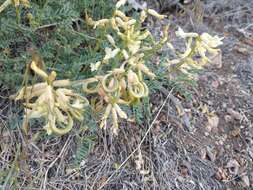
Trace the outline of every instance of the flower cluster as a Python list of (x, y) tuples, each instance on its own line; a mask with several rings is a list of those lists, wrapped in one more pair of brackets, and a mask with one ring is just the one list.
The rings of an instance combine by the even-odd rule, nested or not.
[[(196, 33), (186, 33), (179, 27), (177, 32), (176, 30), (176, 36), (181, 38), (185, 40), (186, 44), (185, 43), (186, 48), (184, 52), (182, 54), (181, 52), (177, 52), (171, 43), (167, 43), (168, 47), (177, 55), (176, 59), (168, 60), (166, 64), (169, 68), (172, 66), (176, 66), (177, 69), (178, 67), (181, 71), (190, 75), (191, 74), (187, 71), (193, 67), (194, 68), (201, 69), (203, 65), (204, 65), (210, 61), (207, 55), (208, 52), (208, 54), (217, 55), (220, 51), (217, 46), (223, 45), (222, 40), (224, 38), (220, 38), (217, 36), (212, 36), (207, 33), (204, 33), (200, 35)], [(193, 59), (197, 57), (198, 56), (200, 56), (200, 59)]]
[(105, 65), (108, 66), (111, 60), (116, 59), (118, 64), (102, 76), (97, 76), (86, 81), (83, 86), (83, 90), (87, 93), (98, 93), (107, 105), (100, 125), (101, 128), (106, 127), (107, 121), (110, 115), (111, 115), (113, 126), (113, 132), (117, 134), (118, 124), (118, 117), (127, 119), (127, 115), (120, 107), (121, 104), (128, 105), (136, 103), (141, 98), (148, 96), (149, 90), (143, 79), (143, 75), (146, 75), (151, 78), (155, 78), (155, 74), (151, 72), (149, 68), (145, 64), (145, 56), (158, 47), (161, 47), (167, 40), (167, 33), (166, 31), (162, 40), (154, 45), (152, 48), (149, 43), (145, 43), (148, 38), (153, 39), (151, 33), (147, 30), (141, 31), (141, 25), (145, 20), (148, 14), (152, 15), (159, 19), (165, 18), (165, 16), (159, 14), (155, 11), (151, 9), (143, 10), (140, 14), (137, 20), (127, 16), (119, 9), (127, 2), (124, 0), (120, 0), (116, 5), (116, 10), (115, 10), (112, 18), (95, 21), (93, 19), (86, 15), (86, 22), (95, 29), (99, 27), (102, 28), (109, 28), (112, 32), (106, 34), (106, 39), (111, 47), (105, 47), (105, 55), (102, 60), (91, 64), (91, 70), (94, 71), (98, 70)]
[(44, 128), (47, 132), (49, 134), (55, 133), (54, 134), (62, 135), (68, 133), (72, 129), (73, 125), (73, 119), (76, 119), (80, 121), (83, 119), (83, 115), (84, 107), (88, 105), (88, 100), (84, 97), (77, 94), (73, 92), (73, 90), (66, 88), (72, 84), (69, 80), (55, 80), (56, 74), (53, 70), (49, 75), (42, 70), (38, 67), (36, 62), (32, 61), (31, 65), (31, 69), (38, 75), (42, 77), (45, 82), (39, 83), (32, 86), (24, 87), (19, 91), (14, 100), (20, 100), (24, 99), (25, 101), (24, 105), (25, 109), (24, 121), (24, 125), (27, 125), (27, 121), (34, 118), (44, 118), (46, 122)]

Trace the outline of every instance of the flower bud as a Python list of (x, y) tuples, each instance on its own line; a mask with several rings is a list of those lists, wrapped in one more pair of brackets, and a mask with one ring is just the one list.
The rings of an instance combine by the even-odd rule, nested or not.
[(120, 0), (116, 3), (116, 7), (117, 9), (126, 4), (127, 0)]
[(148, 9), (147, 12), (151, 15), (161, 20), (165, 18), (167, 16), (165, 15), (161, 15), (154, 10), (152, 9)]
[(115, 42), (112, 36), (108, 34), (106, 35), (107, 39), (111, 44), (112, 45), (115, 47), (115, 45), (116, 47)]

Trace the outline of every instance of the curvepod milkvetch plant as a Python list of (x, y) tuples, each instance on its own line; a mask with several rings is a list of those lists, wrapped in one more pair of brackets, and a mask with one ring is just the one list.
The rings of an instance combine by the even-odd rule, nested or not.
[[(171, 68), (177, 69), (187, 73), (191, 67), (202, 68), (203, 65), (209, 62), (208, 54), (216, 54), (220, 51), (218, 48), (222, 43), (222, 38), (204, 33), (200, 35), (196, 33), (185, 33), (180, 27), (176, 33), (176, 36), (184, 40), (186, 47), (183, 52), (179, 51), (169, 42), (168, 35), (168, 26), (164, 27), (161, 38), (156, 42), (155, 39), (147, 28), (143, 27), (143, 24), (149, 15), (154, 17), (160, 21), (167, 17), (151, 9), (144, 9), (134, 18), (126, 15), (121, 9), (127, 1), (121, 0), (116, 3), (116, 7), (111, 18), (104, 18), (100, 20), (94, 20), (86, 14), (85, 19), (87, 24), (93, 30), (103, 30), (100, 34), (101, 39), (105, 45), (103, 57), (95, 62), (90, 64), (90, 69), (93, 74), (93, 77), (78, 81), (62, 80), (56, 80), (56, 73), (53, 71), (49, 74), (38, 67), (35, 61), (32, 62), (31, 69), (45, 81), (32, 86), (24, 87), (19, 91), (15, 99), (18, 100), (25, 100), (24, 107), (25, 107), (24, 124), (25, 126), (31, 118), (43, 118), (45, 122), (44, 128), (48, 134), (58, 134), (60, 135), (68, 133), (72, 128), (75, 120), (82, 121), (85, 107), (88, 105), (88, 100), (83, 96), (76, 93), (70, 88), (74, 85), (82, 85), (83, 92), (92, 98), (96, 97), (102, 105), (100, 123), (100, 127), (105, 129), (110, 126), (113, 133), (117, 134), (119, 126), (119, 118), (127, 119), (128, 116), (122, 107), (127, 106), (135, 105), (144, 97), (149, 96), (149, 89), (144, 78), (155, 80), (156, 76), (149, 67), (148, 64), (150, 57), (167, 45), (170, 51), (174, 52), (177, 58), (171, 59), (167, 59), (166, 63), (162, 65), (172, 72)], [(195, 58), (200, 55), (200, 59)]]

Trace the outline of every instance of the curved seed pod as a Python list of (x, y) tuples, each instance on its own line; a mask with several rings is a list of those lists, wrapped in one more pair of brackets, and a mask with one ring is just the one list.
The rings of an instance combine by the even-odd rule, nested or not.
[(70, 98), (75, 100), (73, 104), (70, 105), (73, 106), (80, 106), (84, 107), (89, 105), (89, 102), (87, 98), (73, 92), (72, 90), (64, 88), (60, 88), (62, 89), (57, 89), (56, 92), (60, 92), (64, 94), (64, 96), (68, 98), (67, 101), (71, 100), (70, 99)]
[[(112, 77), (112, 74), (107, 74), (107, 76), (106, 74), (102, 80), (102, 85), (103, 89), (107, 92), (115, 92), (119, 87), (119, 83), (117, 79), (117, 77), (116, 79), (113, 75)], [(107, 84), (108, 82), (108, 86)]]
[(66, 116), (64, 116), (61, 110), (57, 107), (55, 107), (54, 110), (54, 112), (56, 116), (56, 120), (62, 123), (67, 124), (67, 120)]
[(71, 114), (71, 116), (72, 116), (76, 119), (80, 121), (84, 120), (83, 119), (83, 110), (81, 109), (69, 109), (69, 110)]
[(58, 128), (54, 125), (51, 126), (51, 128), (52, 132), (58, 135), (63, 135), (67, 133), (72, 129), (73, 125), (73, 120), (69, 114), (68, 116), (68, 123), (66, 127), (64, 128)]
[(139, 82), (136, 84), (132, 84), (131, 86), (131, 83), (128, 87), (128, 90), (130, 95), (136, 98), (142, 98), (145, 94), (144, 86)]
[(147, 85), (145, 84), (147, 83), (142, 82), (142, 84), (144, 88), (144, 94), (143, 92), (144, 95), (142, 96), (147, 97), (149, 93), (149, 89)]
[[(82, 87), (84, 92), (91, 94), (92, 93), (97, 93), (99, 88), (99, 80), (95, 78), (91, 78), (89, 79), (88, 79), (84, 82)], [(94, 88), (90, 88), (87, 86), (92, 84), (96, 84)]]
[(30, 66), (33, 71), (40, 76), (45, 80), (47, 80), (48, 76), (44, 71), (37, 67), (36, 63), (33, 61), (32, 60), (31, 66)]

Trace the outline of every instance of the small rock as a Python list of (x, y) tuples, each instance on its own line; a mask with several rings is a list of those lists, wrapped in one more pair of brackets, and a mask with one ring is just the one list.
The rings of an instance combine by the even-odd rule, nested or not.
[(240, 129), (244, 129), (246, 127), (242, 125), (241, 124)]
[(228, 108), (227, 111), (233, 118), (237, 120), (241, 120), (242, 119), (242, 115), (238, 112), (230, 108)]
[(230, 132), (232, 133), (230, 133), (232, 137), (236, 137), (240, 136), (241, 132), (240, 128), (235, 128), (235, 129)]
[(246, 56), (250, 55), (248, 48), (244, 47), (237, 47), (235, 50), (236, 52)]
[(210, 106), (214, 105), (213, 104), (213, 102), (209, 100), (208, 99), (207, 104)]
[(247, 187), (250, 187), (250, 183), (249, 178), (247, 175), (244, 175), (241, 179)]
[(220, 181), (227, 180), (228, 176), (227, 178), (227, 175), (226, 171), (222, 168), (218, 168), (218, 170), (215, 174), (215, 178)]
[(207, 153), (205, 148), (202, 148), (200, 151), (200, 156), (202, 160), (205, 160), (206, 156)]
[(222, 145), (224, 144), (224, 141), (222, 140), (217, 141), (220, 142), (217, 144)]
[(216, 158), (217, 152), (214, 150), (208, 147), (207, 148), (207, 155), (206, 153), (207, 157), (207, 159), (208, 157), (210, 161), (214, 162)]
[(251, 158), (252, 160), (253, 158), (253, 150), (252, 149), (248, 149), (249, 155)]
[(212, 87), (217, 88), (219, 87), (219, 82), (220, 81), (216, 80), (211, 83)]
[(231, 174), (236, 175), (238, 174), (239, 168), (240, 166), (238, 162), (236, 161), (238, 160), (233, 159), (231, 160), (227, 163), (226, 168), (228, 168)]
[(222, 104), (222, 108), (227, 108), (227, 104), (223, 102)]
[(225, 115), (224, 118), (227, 124), (228, 123), (232, 121), (232, 117), (229, 115)]
[(211, 64), (214, 68), (218, 68), (218, 69), (222, 68), (222, 54), (220, 51), (219, 53), (211, 58)]
[(219, 117), (215, 115), (211, 116), (208, 116), (208, 122), (206, 126), (207, 131), (210, 132), (214, 129), (218, 127), (219, 119)]
[(183, 177), (187, 177), (185, 176), (189, 175), (188, 170), (188, 168), (186, 167), (181, 167), (180, 172)]

